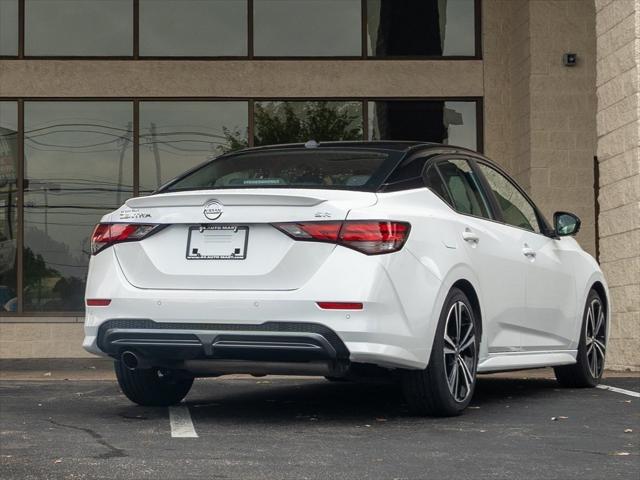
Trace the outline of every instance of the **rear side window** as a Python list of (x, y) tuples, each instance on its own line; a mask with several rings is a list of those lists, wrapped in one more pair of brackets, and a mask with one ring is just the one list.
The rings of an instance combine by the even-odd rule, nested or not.
[(443, 181), (435, 165), (431, 165), (427, 170), (425, 174), (425, 180), (428, 187), (435, 193), (451, 206), (453, 207), (453, 205)]
[(481, 188), (479, 179), (467, 161), (460, 159), (452, 159), (438, 162), (437, 167), (441, 175), (453, 206), (460, 213), (487, 218), (492, 218), (487, 200)]
[(292, 149), (244, 153), (220, 157), (206, 164), (168, 184), (161, 191), (165, 192), (204, 189), (247, 188), (316, 188), (373, 191), (377, 189), (398, 162), (398, 156), (387, 152), (356, 150), (327, 150)]

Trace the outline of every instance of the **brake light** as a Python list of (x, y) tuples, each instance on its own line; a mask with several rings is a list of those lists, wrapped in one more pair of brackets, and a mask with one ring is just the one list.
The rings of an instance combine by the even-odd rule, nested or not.
[(91, 239), (91, 253), (94, 255), (106, 248), (114, 244), (123, 242), (136, 241), (140, 240), (148, 236), (159, 228), (159, 225), (145, 224), (110, 224), (102, 223), (95, 226)]
[(352, 220), (341, 222), (302, 222), (273, 224), (274, 226), (295, 240), (333, 243), (347, 247), (369, 255), (389, 253), (399, 251), (407, 240), (410, 230), (410, 224), (406, 222), (369, 220)]

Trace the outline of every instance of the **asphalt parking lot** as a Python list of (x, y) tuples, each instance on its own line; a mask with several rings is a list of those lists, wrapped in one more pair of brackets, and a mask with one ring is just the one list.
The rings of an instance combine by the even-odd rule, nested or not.
[[(24, 376), (4, 376), (0, 384), (0, 479), (68, 478), (169, 479), (213, 478), (218, 479), (444, 479), (514, 478), (541, 479), (638, 479), (640, 475), (640, 398), (604, 389), (568, 390), (558, 388), (547, 372), (481, 377), (471, 408), (462, 417), (441, 419), (410, 417), (395, 386), (384, 384), (332, 383), (320, 378), (243, 378), (197, 380), (184, 405), (170, 409), (137, 407), (126, 400), (111, 377), (95, 375), (64, 380), (59, 373), (45, 374), (45, 380), (26, 380)], [(640, 392), (639, 377), (607, 377), (605, 385)]]

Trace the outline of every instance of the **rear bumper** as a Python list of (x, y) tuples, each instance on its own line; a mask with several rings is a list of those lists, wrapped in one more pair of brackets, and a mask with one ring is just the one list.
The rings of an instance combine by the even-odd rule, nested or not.
[[(113, 253), (108, 249), (91, 258), (86, 294), (87, 298), (111, 298), (110, 306), (86, 308), (84, 349), (98, 355), (113, 355), (114, 348), (131, 347), (153, 349), (156, 355), (197, 355), (208, 357), (224, 353), (277, 351), (279, 355), (286, 351), (293, 355), (306, 354), (331, 359), (333, 354), (327, 344), (334, 350), (339, 361), (344, 354), (349, 362), (372, 364), (387, 368), (424, 368), (428, 361), (434, 326), (432, 313), (441, 284), (406, 249), (390, 255), (369, 257), (345, 248), (337, 248), (312, 279), (300, 289), (286, 291), (192, 290), (161, 290), (136, 288), (126, 280)], [(125, 327), (125, 332), (111, 332), (108, 346), (103, 341), (110, 321), (148, 321), (154, 327), (142, 329)], [(322, 310), (316, 301), (363, 302), (362, 310)], [(158, 345), (160, 340), (177, 345)]]
[(349, 357), (348, 349), (335, 332), (321, 324), (306, 323), (266, 322), (258, 325), (240, 324), (204, 324), (159, 323), (146, 319), (113, 319), (103, 323), (98, 330), (97, 345), (102, 351), (116, 358), (125, 350), (135, 351), (147, 359), (173, 361), (204, 359), (255, 360), (280, 362), (293, 361), (346, 361)]

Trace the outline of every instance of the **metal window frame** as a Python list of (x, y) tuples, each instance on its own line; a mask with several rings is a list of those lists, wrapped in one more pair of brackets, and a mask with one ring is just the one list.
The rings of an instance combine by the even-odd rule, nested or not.
[(482, 153), (484, 144), (483, 105), (483, 97), (280, 97), (0, 97), (0, 101), (12, 101), (17, 103), (17, 123), (18, 127), (17, 138), (18, 155), (17, 162), (17, 182), (16, 243), (17, 247), (16, 274), (16, 289), (18, 305), (16, 312), (0, 312), (0, 321), (10, 321), (11, 318), (38, 317), (64, 318), (69, 317), (84, 317), (85, 311), (65, 311), (24, 311), (24, 267), (23, 263), (24, 239), (24, 184), (25, 172), (24, 139), (25, 128), (24, 107), (26, 102), (130, 102), (132, 106), (133, 138), (133, 195), (139, 195), (140, 172), (139, 153), (140, 119), (140, 102), (231, 102), (247, 102), (248, 128), (248, 144), (253, 147), (254, 129), (254, 104), (259, 101), (290, 102), (315, 101), (350, 102), (360, 102), (362, 111), (363, 141), (368, 139), (369, 112), (368, 106), (369, 102), (382, 101), (467, 101), (476, 103), (477, 150)]
[(132, 54), (121, 56), (106, 55), (102, 56), (76, 56), (70, 55), (34, 56), (25, 54), (25, 0), (18, 0), (18, 54), (0, 56), (0, 60), (130, 60), (135, 61), (144, 60), (185, 61), (189, 60), (210, 61), (248, 60), (267, 61), (299, 61), (356, 60), (365, 61), (369, 60), (386, 61), (418, 61), (422, 60), (437, 61), (482, 60), (482, 0), (474, 0), (475, 55), (439, 56), (389, 56), (381, 57), (368, 55), (367, 48), (368, 29), (367, 22), (367, 0), (361, 0), (361, 51), (359, 55), (347, 56), (254, 56), (254, 0), (245, 0), (247, 4), (247, 54), (240, 56), (142, 56), (139, 51), (140, 29), (140, 9), (139, 0), (132, 0), (132, 19), (133, 23), (132, 44)]

